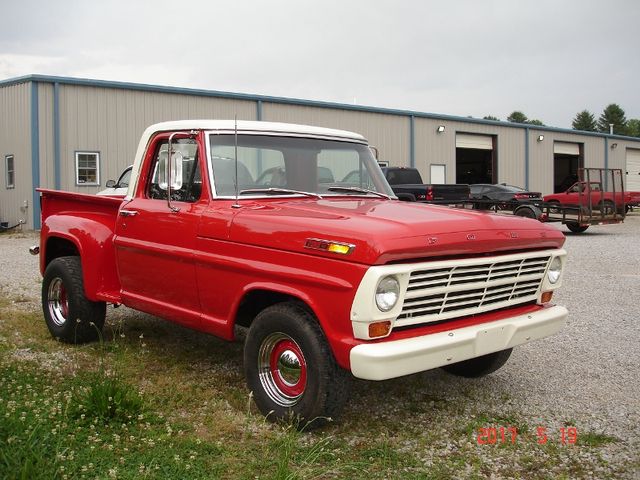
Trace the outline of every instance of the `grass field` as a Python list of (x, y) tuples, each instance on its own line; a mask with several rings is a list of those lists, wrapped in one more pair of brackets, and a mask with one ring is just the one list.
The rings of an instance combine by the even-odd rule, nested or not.
[[(603, 453), (622, 440), (603, 432), (579, 432), (576, 444), (563, 444), (558, 430), (575, 424), (570, 418), (560, 425), (548, 425), (548, 440), (542, 445), (538, 426), (525, 419), (504, 393), (501, 404), (478, 398), (479, 392), (464, 381), (432, 372), (382, 383), (356, 381), (350, 402), (340, 420), (318, 431), (300, 432), (292, 426), (270, 424), (255, 410), (241, 374), (242, 346), (195, 333), (154, 318), (128, 311), (108, 321), (102, 342), (81, 346), (68, 346), (51, 339), (38, 308), (20, 308), (22, 297), (0, 301), (0, 479), (146, 478), (271, 478), (276, 479), (347, 478), (506, 478), (611, 478), (629, 474), (637, 465), (610, 465)], [(459, 382), (455, 395), (448, 396), (430, 388), (431, 382)], [(499, 428), (495, 444), (478, 445), (478, 434), (491, 426)], [(499, 427), (511, 427), (502, 442)], [(514, 443), (510, 435), (517, 431)]]

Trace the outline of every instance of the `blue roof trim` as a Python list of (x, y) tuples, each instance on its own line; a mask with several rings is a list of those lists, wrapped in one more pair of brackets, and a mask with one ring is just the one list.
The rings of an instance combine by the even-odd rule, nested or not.
[(61, 84), (116, 89), (124, 89), (140, 91), (223, 98), (258, 102), (258, 101), (301, 106), (328, 108), (373, 113), (452, 121), (521, 129), (529, 128), (531, 130), (572, 134), (587, 136), (612, 138), (640, 142), (640, 138), (596, 132), (589, 132), (555, 127), (539, 126), (458, 116), (379, 107), (344, 104), (324, 101), (297, 99), (293, 98), (200, 89), (112, 81), (32, 74), (0, 81), (0, 87), (4, 87), (27, 82), (57, 83)]
[(39, 109), (38, 82), (31, 82), (31, 117), (30, 121), (31, 131), (31, 150), (32, 172), (32, 186), (33, 188), (32, 201), (33, 221), (34, 229), (38, 229), (41, 227), (40, 220), (40, 195), (36, 190), (40, 185), (40, 162), (39, 139)]

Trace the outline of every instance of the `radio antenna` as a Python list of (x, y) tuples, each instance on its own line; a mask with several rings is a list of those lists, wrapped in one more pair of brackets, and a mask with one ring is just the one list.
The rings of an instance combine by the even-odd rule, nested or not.
[(237, 113), (234, 117), (234, 154), (235, 176), (235, 203), (231, 206), (234, 208), (240, 208), (239, 201), (238, 169), (238, 142)]

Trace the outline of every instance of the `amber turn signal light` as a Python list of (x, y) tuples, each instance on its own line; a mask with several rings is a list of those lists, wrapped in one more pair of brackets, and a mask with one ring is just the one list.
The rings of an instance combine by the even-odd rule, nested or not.
[(377, 322), (369, 324), (369, 330), (368, 330), (370, 338), (377, 338), (387, 336), (391, 329), (391, 321), (383, 321), (381, 322)]
[(551, 301), (553, 294), (553, 292), (552, 291), (543, 292), (543, 293), (541, 297), (541, 302), (544, 303), (548, 303)]

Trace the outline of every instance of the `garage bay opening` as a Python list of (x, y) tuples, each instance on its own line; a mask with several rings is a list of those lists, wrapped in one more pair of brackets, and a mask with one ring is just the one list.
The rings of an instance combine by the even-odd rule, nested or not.
[(456, 183), (467, 184), (490, 184), (497, 183), (497, 167), (496, 150), (495, 146), (496, 140), (495, 136), (460, 133), (456, 133)]

